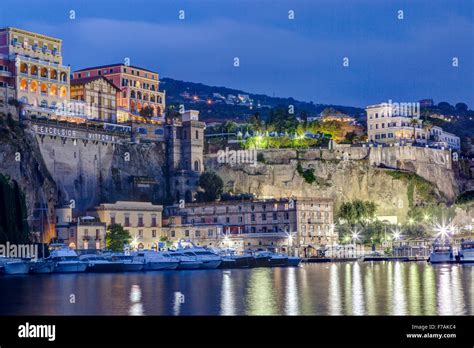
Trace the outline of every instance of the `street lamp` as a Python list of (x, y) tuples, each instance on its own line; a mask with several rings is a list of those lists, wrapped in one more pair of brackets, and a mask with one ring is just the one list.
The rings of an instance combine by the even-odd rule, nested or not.
[(359, 237), (360, 233), (356, 228), (350, 232), (353, 232), (351, 233), (352, 241), (354, 245), (355, 251), (355, 255), (357, 258), (357, 240), (359, 240)]

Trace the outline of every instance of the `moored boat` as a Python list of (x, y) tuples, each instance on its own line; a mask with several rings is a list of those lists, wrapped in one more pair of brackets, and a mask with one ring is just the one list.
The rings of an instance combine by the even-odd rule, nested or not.
[(303, 260), (299, 257), (293, 256), (289, 256), (288, 259), (288, 266), (291, 267), (298, 267), (302, 261)]
[(119, 266), (119, 271), (122, 272), (127, 272), (142, 271), (144, 268), (144, 263), (139, 261), (134, 260), (134, 257), (130, 255), (126, 255), (122, 253), (114, 253), (104, 256), (108, 259), (112, 261), (120, 261)]
[(140, 262), (143, 263), (143, 270), (170, 270), (177, 269), (180, 264), (180, 260), (174, 257), (168, 253), (157, 252), (149, 250), (143, 250), (136, 254), (133, 260), (138, 263)]
[(429, 258), (429, 262), (434, 264), (437, 263), (450, 263), (457, 262), (451, 244), (447, 241), (443, 241), (441, 242), (435, 241), (432, 246), (432, 251)]
[(56, 263), (51, 260), (46, 259), (42, 259), (34, 262), (31, 262), (30, 267), (30, 273), (37, 274), (46, 274), (53, 273), (55, 268), (55, 264)]
[(109, 260), (104, 257), (96, 255), (89, 254), (79, 256), (80, 260), (87, 263), (86, 271), (94, 273), (103, 273), (116, 272), (120, 271), (122, 263), (121, 261), (113, 261)]
[(48, 259), (55, 263), (55, 267), (53, 273), (70, 273), (85, 272), (88, 265), (87, 263), (80, 260), (77, 255), (75, 251), (64, 246), (56, 249), (52, 250)]
[(28, 260), (19, 259), (13, 258), (6, 258), (1, 261), (1, 262), (3, 266), (3, 273), (6, 275), (20, 275), (29, 273), (29, 271), (30, 265)]
[(461, 243), (461, 247), (459, 251), (459, 262), (462, 263), (474, 263), (474, 240), (470, 240), (466, 241), (463, 240)]

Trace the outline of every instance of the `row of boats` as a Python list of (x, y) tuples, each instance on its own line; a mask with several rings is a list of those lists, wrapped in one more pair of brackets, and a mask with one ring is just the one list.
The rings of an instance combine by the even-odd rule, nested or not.
[(429, 259), (427, 260), (431, 263), (474, 263), (474, 240), (462, 241), (460, 248), (457, 253), (447, 239), (443, 241), (437, 241), (433, 244)]
[(189, 270), (227, 268), (280, 267), (296, 267), (301, 263), (301, 259), (297, 257), (292, 257), (285, 254), (279, 254), (263, 251), (238, 255), (221, 250), (216, 251), (198, 247), (159, 252), (148, 250), (144, 250), (127, 254), (123, 253), (89, 254), (78, 256), (75, 251), (64, 246), (53, 250), (48, 258), (33, 260), (0, 258), (0, 272), (7, 275), (32, 273), (37, 274), (56, 273), (100, 272), (126, 272), (172, 270)]

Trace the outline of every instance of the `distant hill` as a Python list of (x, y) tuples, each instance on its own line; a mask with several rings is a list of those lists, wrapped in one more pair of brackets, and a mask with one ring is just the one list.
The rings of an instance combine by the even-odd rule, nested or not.
[(306, 112), (308, 116), (316, 116), (327, 107), (331, 107), (341, 112), (356, 118), (365, 118), (365, 114), (364, 109), (348, 106), (321, 104), (315, 104), (311, 102), (300, 101), (293, 98), (272, 97), (264, 94), (255, 94), (239, 90), (223, 87), (210, 86), (200, 83), (187, 82), (164, 77), (161, 81), (160, 88), (166, 91), (167, 103), (177, 105), (184, 104), (186, 109), (195, 109), (200, 111), (203, 120), (214, 119), (218, 119), (240, 121), (245, 120), (254, 113), (259, 112), (262, 118), (266, 118), (270, 109), (277, 107), (282, 107), (287, 108), (292, 104), (297, 117), (302, 111)]

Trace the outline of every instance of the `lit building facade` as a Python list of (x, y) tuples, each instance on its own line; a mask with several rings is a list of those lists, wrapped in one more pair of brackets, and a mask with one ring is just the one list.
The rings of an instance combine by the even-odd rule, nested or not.
[(100, 221), (107, 225), (120, 224), (125, 230), (129, 231), (132, 238), (132, 246), (141, 249), (157, 249), (159, 240), (162, 235), (161, 226), (162, 228), (162, 215), (163, 207), (160, 205), (155, 205), (149, 202), (118, 201), (115, 203), (104, 203), (95, 208), (90, 214), (98, 217)]
[(420, 144), (435, 144), (456, 150), (460, 150), (460, 138), (453, 134), (446, 132), (441, 127), (424, 127), (423, 122), (419, 117), (419, 104), (418, 109), (410, 104), (406, 107), (401, 104), (382, 103), (375, 105), (366, 106), (368, 140), (377, 143), (386, 143), (413, 142), (415, 141)]
[(0, 30), (0, 82), (3, 86), (8, 85), (15, 88), (15, 98), (26, 105), (48, 109), (54, 109), (60, 103), (67, 103), (70, 97), (70, 68), (62, 64), (61, 48), (62, 40), (55, 38), (19, 29), (9, 27)]
[(106, 224), (95, 218), (89, 217), (83, 217), (73, 218), (72, 208), (68, 205), (58, 206), (55, 209), (55, 219), (56, 237), (57, 241), (68, 245), (71, 249), (82, 250), (102, 250), (106, 248)]
[(153, 117), (163, 119), (165, 108), (165, 92), (159, 91), (159, 77), (158, 73), (142, 68), (121, 64), (107, 65), (82, 69), (74, 72), (72, 77), (75, 79), (103, 76), (121, 89), (117, 99), (118, 111), (118, 122), (126, 122), (130, 119), (128, 113), (139, 115), (141, 110), (146, 107), (151, 108)]
[(211, 231), (218, 231), (219, 246), (223, 244), (229, 247), (248, 249), (266, 249), (283, 251), (293, 247), (303, 253), (307, 249), (316, 250), (317, 246), (335, 244), (339, 237), (334, 230), (333, 217), (333, 201), (328, 199), (286, 199), (253, 200), (241, 201), (226, 201), (206, 203), (196, 203), (186, 204), (184, 208), (179, 208), (179, 206), (167, 207), (168, 220), (167, 235), (171, 240), (188, 239), (206, 245), (214, 241), (215, 235)]
[(120, 89), (111, 82), (102, 76), (94, 76), (96, 77), (81, 78), (71, 80), (71, 99), (81, 101), (85, 103), (85, 116), (90, 119), (98, 120), (106, 122), (115, 122), (117, 113), (117, 94), (119, 93)]

